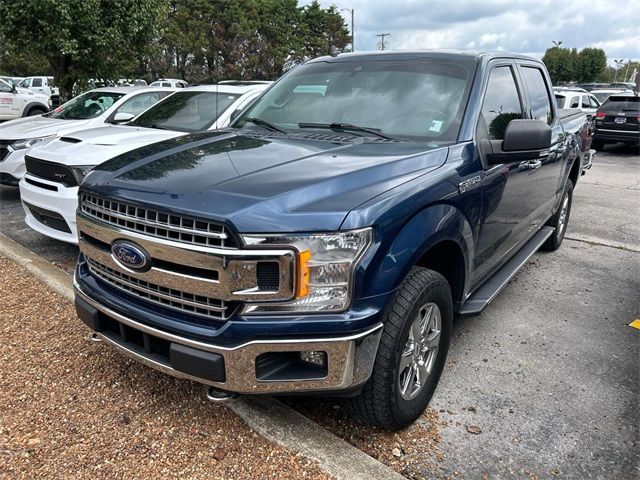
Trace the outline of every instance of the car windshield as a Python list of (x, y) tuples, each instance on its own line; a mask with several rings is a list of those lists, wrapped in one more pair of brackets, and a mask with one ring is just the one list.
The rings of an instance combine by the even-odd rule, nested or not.
[(234, 123), (233, 127), (249, 126), (253, 128), (265, 128), (265, 121), (273, 128), (289, 131), (327, 129), (363, 136), (385, 136), (401, 140), (451, 142), (456, 140), (462, 119), (475, 66), (473, 61), (447, 61), (414, 58), (410, 60), (340, 61), (311, 63), (298, 68), (277, 83)]
[(564, 108), (566, 101), (566, 97), (560, 95), (556, 95), (557, 105), (560, 109)]
[(50, 118), (75, 120), (84, 119), (89, 119), (97, 117), (109, 108), (124, 95), (123, 93), (109, 92), (99, 92), (93, 91), (81, 95), (60, 106), (50, 114)]
[(208, 129), (217, 119), (239, 96), (234, 94), (211, 91), (182, 91), (171, 95), (145, 112), (129, 124), (135, 126), (189, 132), (194, 132)]

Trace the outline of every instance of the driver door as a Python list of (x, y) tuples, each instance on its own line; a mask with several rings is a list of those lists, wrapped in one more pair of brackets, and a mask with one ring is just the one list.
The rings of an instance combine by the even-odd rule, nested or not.
[(528, 159), (523, 159), (496, 164), (489, 159), (501, 151), (506, 127), (511, 120), (525, 118), (523, 106), (523, 96), (516, 81), (515, 66), (511, 63), (497, 63), (491, 68), (476, 132), (476, 141), (484, 169), (482, 181), (482, 216), (480, 222), (476, 248), (475, 279), (478, 280), (494, 271), (507, 256), (526, 240), (529, 214), (535, 189), (535, 170), (528, 167), (530, 163)]

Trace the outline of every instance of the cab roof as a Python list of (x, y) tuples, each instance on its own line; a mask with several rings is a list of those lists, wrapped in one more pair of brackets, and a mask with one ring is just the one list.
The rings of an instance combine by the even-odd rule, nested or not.
[(435, 50), (404, 50), (382, 51), (374, 51), (350, 53), (342, 53), (335, 56), (325, 56), (310, 61), (309, 63), (324, 62), (370, 61), (388, 59), (406, 60), (417, 59), (463, 60), (476, 62), (487, 61), (498, 58), (512, 58), (540, 62), (540, 60), (535, 58), (520, 54), (501, 51), (486, 51), (443, 49)]

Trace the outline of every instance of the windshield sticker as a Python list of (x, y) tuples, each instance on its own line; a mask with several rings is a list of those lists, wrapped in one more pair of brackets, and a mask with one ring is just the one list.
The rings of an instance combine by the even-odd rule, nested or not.
[(438, 133), (440, 132), (444, 123), (443, 121), (435, 120), (433, 120), (429, 129), (429, 131), (432, 131)]

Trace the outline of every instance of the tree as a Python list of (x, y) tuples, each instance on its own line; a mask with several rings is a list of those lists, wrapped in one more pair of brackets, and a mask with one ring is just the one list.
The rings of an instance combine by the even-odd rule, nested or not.
[(331, 6), (327, 9), (322, 9), (317, 0), (313, 0), (313, 2), (302, 9), (302, 27), (300, 32), (308, 58), (313, 58), (331, 53), (331, 47), (334, 46), (341, 49), (352, 42), (349, 31), (345, 25), (344, 20), (335, 6)]
[(141, 51), (147, 50), (158, 33), (159, 20), (165, 12), (166, 3), (162, 0), (147, 0), (140, 2), (133, 0), (106, 1), (98, 0), (0, 0), (0, 36), (20, 51), (46, 59), (48, 66), (43, 66), (43, 70), (49, 70), (54, 76), (63, 98), (69, 97), (76, 82), (94, 78), (112, 79), (135, 67), (135, 61)]
[(607, 65), (607, 58), (604, 50), (597, 48), (583, 48), (578, 55), (578, 63), (579, 67), (577, 80), (580, 82), (592, 82), (604, 71)]
[(586, 82), (591, 82), (595, 80), (606, 71), (606, 54), (602, 49), (594, 48), (585, 48), (578, 52), (577, 49), (562, 48), (558, 46), (547, 49), (542, 59), (548, 70), (553, 84), (563, 84), (571, 81)]

